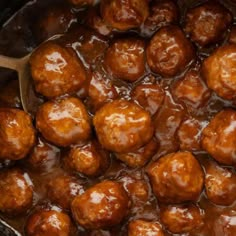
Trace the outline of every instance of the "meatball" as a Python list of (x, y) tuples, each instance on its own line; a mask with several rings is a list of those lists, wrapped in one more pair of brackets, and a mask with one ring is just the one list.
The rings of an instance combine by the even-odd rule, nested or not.
[(202, 74), (207, 83), (208, 87), (215, 91), (219, 96), (225, 99), (229, 99), (230, 100), (236, 98), (236, 83), (235, 79), (236, 73), (234, 69), (236, 65), (236, 44), (231, 44), (229, 45), (221, 46), (206, 59), (204, 60), (202, 68)]
[(95, 0), (69, 0), (67, 1), (76, 6), (82, 7), (80, 6), (93, 5), (95, 1)]
[(190, 41), (186, 38), (184, 34), (179, 27), (175, 26), (166, 26), (157, 31), (149, 43), (146, 50), (147, 60), (148, 64), (152, 71), (159, 74), (164, 77), (169, 77), (174, 76), (182, 72), (189, 63), (195, 58), (195, 54), (194, 49)]
[(200, 209), (196, 206), (192, 204), (184, 204), (186, 205), (182, 205), (170, 206), (162, 207), (160, 211), (160, 219), (162, 223), (166, 228), (169, 231), (175, 234), (188, 233), (195, 230), (201, 226), (203, 225), (203, 214)]
[(148, 1), (144, 0), (121, 0), (123, 1), (117, 0), (101, 0), (101, 4), (100, 9), (101, 15), (107, 24), (116, 29), (125, 31), (126, 30), (139, 27), (146, 19), (148, 16), (149, 12), (148, 5)]
[(140, 78), (144, 73), (145, 69), (144, 41), (138, 39), (132, 38), (128, 38), (124, 39), (119, 39), (114, 42), (107, 50), (105, 55), (104, 62), (108, 70), (115, 78), (122, 79), (126, 80), (130, 82), (133, 82)]
[(147, 112), (134, 103), (124, 100), (116, 100), (103, 106), (100, 110), (96, 112), (93, 121), (95, 128), (99, 141), (106, 149), (119, 153), (129, 152), (135, 150), (148, 143), (152, 137), (154, 131), (151, 118), (148, 112)]
[(128, 210), (129, 204), (129, 199), (123, 187), (119, 183), (112, 181), (107, 180), (97, 184), (86, 190), (84, 194), (76, 197), (73, 201), (71, 207), (74, 218), (82, 227), (89, 229), (96, 229), (113, 226), (120, 223), (122, 219), (126, 216)]
[(159, 144), (155, 138), (153, 138), (147, 144), (140, 148), (135, 151), (126, 153), (118, 153), (117, 152), (116, 157), (125, 163), (129, 166), (134, 168), (139, 167), (143, 167), (154, 155), (157, 151), (159, 146)]
[(109, 164), (109, 155), (107, 151), (105, 151), (97, 141), (93, 140), (83, 145), (77, 145), (73, 147), (72, 147), (68, 155), (64, 158), (64, 162), (67, 168), (71, 169), (72, 170), (77, 171), (87, 176), (97, 176), (103, 174), (106, 169), (108, 168)]
[(32, 204), (33, 198), (33, 189), (32, 184), (28, 175), (20, 170), (18, 169), (10, 169), (8, 170), (0, 171), (0, 190), (1, 194), (0, 203), (0, 211), (5, 214), (12, 214), (10, 215), (20, 214), (24, 212), (30, 208)]
[(50, 7), (46, 9), (41, 9), (41, 12), (39, 18), (37, 19), (35, 24), (33, 24), (32, 30), (38, 42), (42, 42), (51, 37), (57, 34), (62, 34), (66, 32), (70, 27), (73, 23), (77, 22), (76, 16), (70, 8), (63, 5), (53, 5), (55, 6), (50, 5)]
[(193, 41), (199, 45), (204, 47), (211, 43), (215, 43), (220, 41), (223, 38), (224, 34), (232, 21), (232, 16), (228, 9), (218, 3), (214, 1), (215, 2), (208, 2), (188, 10), (186, 15), (185, 24), (185, 30), (190, 36)]
[(151, 222), (143, 220), (134, 220), (130, 222), (128, 226), (128, 236), (139, 236), (137, 235), (148, 236), (152, 235), (155, 236), (163, 236), (165, 235), (162, 229), (162, 227), (159, 222)]
[(149, 175), (154, 193), (159, 201), (165, 203), (171, 203), (175, 204), (180, 203), (187, 201), (197, 201), (201, 193), (203, 185), (204, 178), (204, 174), (202, 168), (198, 162), (190, 152), (178, 152), (169, 154), (159, 159), (155, 162), (150, 165), (148, 169), (148, 175)]
[(83, 186), (81, 181), (80, 181), (76, 178), (72, 176), (66, 175), (60, 175), (55, 177), (50, 180), (47, 186), (47, 194), (49, 199), (55, 204), (61, 207), (66, 210), (70, 210), (70, 205), (75, 196), (81, 195), (84, 191)]
[(36, 91), (41, 94), (48, 98), (51, 98), (66, 94), (75, 92), (81, 88), (83, 83), (86, 79), (86, 72), (84, 67), (82, 63), (73, 50), (68, 48), (63, 47), (56, 43), (57, 42), (49, 41), (48, 42), (41, 44), (33, 53), (30, 58), (30, 62), (31, 72), (33, 78)]
[(72, 223), (68, 215), (62, 212), (61, 212), (54, 210), (50, 210), (44, 209), (46, 210), (41, 210), (37, 211), (30, 215), (27, 221), (26, 226), (26, 235), (29, 236), (69, 236), (71, 235), (72, 227)]
[(235, 165), (235, 158), (236, 148), (235, 144), (236, 140), (236, 111), (231, 109), (226, 109), (221, 111), (213, 117), (207, 127), (203, 129), (201, 137), (201, 142), (202, 148), (208, 152), (214, 159), (223, 164), (230, 165)]
[(150, 35), (151, 35), (159, 28), (173, 23), (173, 24), (178, 22), (179, 15), (178, 8), (174, 1), (170, 0), (164, 0), (160, 1), (152, 1), (150, 5), (150, 13), (148, 17), (144, 23), (144, 28), (145, 34)]
[(137, 101), (140, 106), (141, 106), (146, 110), (152, 115), (154, 115), (158, 110), (162, 104), (164, 99), (164, 92), (160, 85), (158, 83), (156, 84), (140, 84), (133, 88), (133, 89), (131, 92), (131, 98), (135, 101)]
[(177, 137), (179, 141), (181, 150), (190, 151), (197, 151), (201, 150), (201, 133), (205, 125), (205, 122), (200, 122), (202, 121), (193, 118), (189, 118), (182, 122), (179, 128), (177, 133)]
[(100, 108), (105, 104), (109, 102), (114, 100), (114, 99), (118, 98), (118, 94), (116, 90), (114, 85), (112, 84), (111, 80), (108, 79), (107, 76), (97, 71), (96, 71), (94, 72), (93, 72), (91, 81), (90, 82), (88, 90), (88, 95), (89, 103), (92, 108), (92, 110), (96, 110), (95, 111)]
[(0, 108), (0, 121), (1, 119), (0, 126), (0, 159), (5, 159), (16, 160), (24, 158), (28, 154), (35, 143), (35, 130), (34, 130), (31, 118), (26, 112), (17, 109), (11, 108)]
[(172, 88), (173, 94), (176, 98), (183, 102), (190, 108), (198, 108), (204, 105), (208, 100), (211, 94), (209, 89), (204, 82), (201, 77), (199, 71), (192, 69), (185, 74), (183, 78), (177, 80), (174, 84)]
[(53, 168), (59, 165), (60, 149), (46, 142), (41, 138), (38, 138), (38, 142), (30, 154), (28, 159), (26, 159), (30, 167), (34, 169), (34, 171), (41, 171), (48, 172), (53, 171)]
[(204, 165), (206, 174), (205, 179), (205, 184), (206, 194), (209, 200), (215, 204), (224, 205), (230, 205), (235, 201), (236, 197), (236, 176), (234, 172), (229, 169), (224, 168), (220, 166), (216, 163), (211, 161), (208, 161), (206, 165)]
[(47, 102), (40, 106), (37, 112), (36, 117), (36, 125), (37, 129), (41, 132), (44, 138), (56, 145), (65, 147), (76, 143), (80, 141), (84, 141), (88, 139), (91, 131), (89, 117), (85, 107), (81, 101), (77, 98), (71, 97), (64, 98)]

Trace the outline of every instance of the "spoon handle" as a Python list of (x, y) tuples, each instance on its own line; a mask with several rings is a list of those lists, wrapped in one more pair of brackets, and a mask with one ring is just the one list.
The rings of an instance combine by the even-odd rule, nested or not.
[(0, 67), (2, 67), (14, 70), (18, 70), (20, 61), (21, 61), (21, 59), (8, 57), (3, 55), (0, 55)]

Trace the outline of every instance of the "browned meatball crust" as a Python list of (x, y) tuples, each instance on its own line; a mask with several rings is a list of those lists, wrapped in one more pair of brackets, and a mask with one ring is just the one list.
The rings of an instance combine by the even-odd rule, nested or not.
[(153, 191), (159, 201), (165, 203), (171, 203), (175, 204), (180, 203), (187, 201), (197, 201), (201, 193), (203, 185), (204, 178), (204, 174), (202, 168), (198, 162), (190, 152), (178, 152), (169, 154), (159, 159), (155, 162), (150, 165), (148, 169), (148, 173), (152, 186)]
[(82, 183), (82, 181), (72, 176), (68, 175), (60, 175), (50, 180), (47, 186), (47, 194), (49, 198), (53, 203), (66, 210), (70, 210), (70, 205), (75, 196), (81, 195), (84, 191)]
[(83, 145), (77, 145), (71, 148), (70, 152), (66, 156), (64, 159), (65, 166), (70, 169), (83, 174), (90, 177), (95, 176), (97, 176), (103, 174), (106, 169), (108, 168), (110, 160), (109, 159), (109, 153), (101, 147), (101, 146), (97, 141), (93, 140)]
[(146, 19), (149, 13), (148, 5), (148, 1), (144, 0), (101, 0), (101, 4), (100, 11), (103, 18), (105, 22), (112, 27), (119, 30), (127, 30), (133, 28), (139, 27)]
[(231, 23), (232, 21), (232, 16), (228, 9), (216, 2), (212, 1), (198, 6), (188, 10), (185, 21), (185, 30), (190, 36), (192, 40), (201, 46), (206, 46), (211, 43), (215, 43), (220, 41), (224, 37), (222, 37)]
[(79, 224), (85, 228), (90, 229), (95, 229), (104, 228), (112, 226), (119, 224), (126, 215), (128, 211), (129, 203), (129, 199), (123, 187), (119, 183), (111, 181), (104, 181), (97, 184), (85, 191), (85, 193), (75, 198), (72, 203), (71, 208), (74, 218)]
[(159, 222), (153, 222), (142, 220), (134, 220), (130, 222), (128, 226), (128, 236), (164, 236), (164, 231), (163, 233), (162, 227)]
[(184, 204), (186, 205), (182, 205), (170, 206), (162, 207), (160, 211), (160, 219), (162, 223), (166, 228), (169, 231), (173, 233), (179, 234), (184, 233), (188, 233), (197, 229), (201, 227), (203, 223), (203, 214), (200, 209), (196, 206), (192, 204)]
[(0, 191), (1, 195), (0, 200), (0, 211), (3, 213), (9, 214), (13, 215), (22, 213), (29, 209), (31, 207), (33, 199), (33, 189), (29, 176), (25, 173), (18, 169), (8, 169), (10, 170), (1, 171), (0, 174)]
[(124, 39), (118, 39), (110, 46), (106, 52), (104, 60), (105, 65), (110, 73), (116, 78), (126, 80), (132, 82), (140, 78), (144, 74), (145, 68), (144, 41), (139, 39), (131, 38)]
[(206, 194), (209, 200), (215, 204), (224, 205), (231, 205), (236, 199), (236, 177), (235, 172), (229, 169), (224, 168), (220, 166), (216, 163), (211, 161), (208, 161), (206, 165), (204, 165), (206, 174), (205, 179), (205, 188)]
[(130, 101), (122, 100), (116, 100), (103, 106), (100, 110), (96, 112), (93, 121), (98, 138), (103, 147), (109, 150), (119, 153), (125, 152), (129, 152), (137, 149), (149, 142), (153, 135), (153, 130), (154, 132), (152, 121), (149, 113), (134, 103)]
[(140, 84), (133, 88), (133, 89), (131, 92), (131, 98), (135, 101), (137, 101), (140, 106), (141, 106), (146, 110), (152, 115), (154, 115), (158, 110), (162, 104), (164, 99), (164, 97), (165, 95), (163, 90), (159, 84)]
[(235, 161), (236, 145), (235, 147), (236, 139), (236, 111), (232, 109), (226, 109), (221, 111), (217, 114), (212, 119), (206, 128), (202, 131), (201, 142), (202, 148), (208, 152), (211, 156), (219, 162), (223, 164), (230, 165), (235, 165)]
[(234, 99), (236, 92), (236, 83), (235, 78), (236, 74), (235, 70), (236, 62), (236, 44), (231, 44), (229, 45), (221, 46), (206, 59), (204, 60), (202, 68), (202, 74), (205, 79), (207, 83), (208, 87), (215, 91), (219, 96), (225, 99)]
[(147, 143), (147, 144), (135, 151), (126, 153), (116, 153), (116, 157), (125, 163), (129, 166), (134, 168), (139, 167), (143, 167), (154, 155), (157, 152), (159, 145), (158, 141), (154, 138)]
[(90, 126), (89, 117), (85, 107), (81, 101), (77, 98), (71, 97), (64, 98), (47, 102), (40, 106), (37, 112), (36, 117), (36, 128), (40, 131), (44, 138), (53, 143), (59, 146), (68, 146), (74, 144), (78, 142), (87, 140), (89, 138), (91, 129)]
[(71, 93), (75, 92), (81, 88), (83, 83), (86, 79), (86, 72), (84, 67), (82, 63), (73, 50), (68, 48), (63, 47), (56, 43), (52, 41), (48, 41), (48, 42), (41, 44), (31, 56), (30, 61), (31, 73), (33, 78), (36, 91), (46, 97), (50, 98), (59, 96), (64, 94)]
[(16, 160), (24, 158), (29, 152), (33, 146), (35, 142), (35, 130), (34, 130), (31, 118), (26, 112), (17, 109), (5, 108), (0, 108), (0, 159), (7, 159)]
[(175, 75), (181, 73), (190, 62), (195, 58), (195, 54), (194, 49), (190, 41), (186, 38), (184, 34), (179, 27), (175, 26), (166, 26), (157, 31), (149, 43), (146, 50), (147, 60), (148, 64), (152, 71), (164, 77), (170, 77)]
[(29, 236), (71, 236), (74, 234), (71, 234), (72, 223), (68, 215), (62, 212), (61, 212), (54, 210), (48, 210), (44, 209), (46, 210), (40, 210), (35, 212), (31, 215), (29, 217), (27, 221), (26, 228), (26, 235)]
[(95, 0), (69, 0), (67, 1), (76, 6), (82, 7), (81, 6), (89, 5), (93, 5), (95, 2)]

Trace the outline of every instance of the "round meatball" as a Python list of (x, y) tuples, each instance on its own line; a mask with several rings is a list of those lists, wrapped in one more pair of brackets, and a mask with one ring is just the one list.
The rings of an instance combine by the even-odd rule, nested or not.
[(128, 211), (129, 205), (129, 199), (123, 187), (119, 183), (111, 181), (104, 181), (97, 184), (85, 191), (85, 193), (81, 195), (76, 197), (73, 201), (71, 207), (74, 218), (82, 227), (89, 229), (96, 229), (113, 226), (119, 224), (126, 215)]
[(71, 236), (72, 226), (73, 228), (72, 223), (68, 215), (62, 212), (61, 212), (54, 210), (50, 210), (44, 209), (46, 210), (41, 210), (37, 211), (30, 215), (27, 221), (26, 226), (26, 235), (29, 236)]
[(160, 1), (151, 1), (150, 6), (150, 13), (148, 17), (144, 23), (144, 33), (148, 35), (149, 36), (153, 34), (158, 28), (171, 24), (177, 23), (178, 21), (179, 15), (178, 8), (174, 1), (170, 0), (164, 0)]
[(131, 92), (131, 98), (135, 101), (137, 101), (140, 106), (141, 106), (146, 110), (152, 115), (154, 115), (158, 110), (162, 104), (164, 99), (164, 97), (165, 95), (163, 90), (159, 84), (138, 84)]
[(185, 30), (190, 36), (192, 40), (196, 43), (201, 46), (206, 46), (211, 43), (215, 43), (220, 41), (223, 38), (224, 34), (232, 21), (232, 16), (228, 9), (218, 3), (214, 1), (215, 2), (208, 2), (188, 10), (186, 15), (185, 24)]
[(81, 181), (72, 176), (66, 175), (60, 175), (55, 177), (50, 180), (47, 186), (47, 194), (49, 199), (55, 204), (61, 207), (66, 210), (70, 210), (70, 205), (75, 196), (81, 195), (84, 191)]
[(236, 98), (236, 83), (235, 79), (236, 74), (235, 70), (236, 62), (236, 44), (231, 44), (229, 45), (221, 46), (206, 59), (204, 60), (202, 68), (202, 74), (205, 79), (207, 83), (208, 87), (215, 91), (219, 96), (225, 99), (229, 99), (230, 100)]
[(64, 158), (64, 162), (66, 167), (72, 170), (77, 171), (87, 176), (97, 176), (103, 174), (106, 169), (108, 168), (109, 164), (109, 155), (107, 151), (105, 151), (97, 141), (93, 140), (83, 145), (77, 145), (71, 148), (71, 149), (68, 155)]
[(33, 53), (30, 58), (30, 62), (31, 72), (33, 78), (36, 91), (41, 94), (48, 98), (51, 98), (66, 94), (75, 92), (81, 88), (83, 83), (86, 79), (86, 72), (84, 67), (82, 63), (73, 50), (68, 48), (63, 47), (56, 43), (57, 42), (49, 41), (48, 42), (41, 44)]
[(119, 39), (114, 42), (107, 50), (105, 55), (104, 62), (108, 70), (115, 78), (122, 79), (126, 80), (130, 82), (136, 81), (138, 79), (144, 74), (145, 68), (144, 41), (138, 39), (132, 38), (128, 38), (124, 39)]
[(5, 214), (12, 214), (10, 215), (20, 214), (24, 212), (30, 208), (32, 204), (33, 198), (33, 189), (32, 184), (28, 175), (20, 170), (18, 169), (10, 169), (8, 170), (0, 171), (0, 191), (1, 195), (0, 202), (0, 211)]
[(236, 146), (235, 147), (236, 139), (236, 111), (231, 109), (226, 109), (221, 111), (213, 117), (207, 127), (203, 129), (201, 137), (201, 142), (202, 148), (208, 152), (214, 159), (223, 164), (230, 165), (235, 165), (235, 160)]
[(74, 22), (77, 22), (76, 16), (71, 9), (72, 8), (63, 5), (59, 5), (53, 4), (55, 5), (49, 5), (51, 6), (46, 9), (41, 9), (40, 15), (35, 24), (33, 24), (32, 30), (38, 42), (42, 42), (57, 34), (62, 34), (66, 32)]
[(174, 76), (182, 72), (191, 61), (195, 58), (195, 54), (194, 49), (190, 41), (186, 38), (184, 34), (179, 27), (175, 26), (166, 26), (157, 31), (155, 35), (152, 38), (148, 45), (146, 50), (147, 60), (148, 64), (152, 71), (164, 77), (169, 77)]
[(34, 169), (34, 171), (37, 171), (50, 172), (54, 170), (54, 167), (58, 166), (60, 161), (60, 149), (44, 141), (44, 140), (40, 138), (39, 137), (38, 142), (34, 148), (33, 149), (29, 156), (30, 157), (26, 159), (30, 167)]
[(126, 153), (118, 153), (117, 152), (116, 157), (125, 163), (129, 166), (134, 168), (139, 167), (143, 167), (152, 157), (157, 152), (159, 145), (159, 144), (155, 138), (153, 138), (152, 140), (145, 145), (135, 151)]
[(129, 152), (137, 149), (149, 142), (153, 135), (153, 130), (154, 132), (152, 121), (149, 113), (144, 110), (134, 103), (124, 100), (116, 100), (103, 106), (100, 110), (96, 112), (93, 121), (95, 128), (99, 141), (106, 149), (119, 153)]
[(215, 204), (224, 205), (230, 205), (235, 201), (236, 197), (236, 176), (234, 172), (229, 169), (224, 168), (219, 166), (219, 165), (214, 162), (208, 161), (208, 162), (205, 166), (204, 164), (206, 176), (205, 177), (205, 188), (206, 194), (209, 200)]
[(117, 0), (101, 0), (101, 4), (100, 9), (101, 15), (107, 24), (116, 29), (125, 31), (129, 29), (138, 27), (145, 21), (148, 16), (149, 12), (148, 5), (148, 1), (144, 0), (121, 0), (123, 1)]
[(162, 227), (159, 222), (151, 222), (143, 220), (134, 220), (130, 222), (128, 226), (128, 236), (139, 236), (137, 235), (148, 236), (152, 235), (155, 236), (163, 236), (165, 235), (162, 229)]
[(69, 97), (65, 98), (47, 102), (40, 106), (37, 112), (36, 117), (36, 128), (40, 131), (44, 138), (56, 145), (65, 147), (78, 142), (87, 140), (89, 138), (91, 130), (90, 125), (89, 117), (85, 107), (81, 101), (77, 98)]
[(203, 222), (203, 215), (200, 209), (196, 206), (192, 204), (187, 204), (183, 205), (171, 206), (162, 207), (160, 211), (160, 219), (163, 225), (165, 226), (167, 230), (175, 234), (188, 233), (195, 230), (201, 226), (202, 226)]
[(148, 169), (148, 175), (149, 175), (154, 193), (159, 201), (165, 203), (171, 203), (175, 204), (180, 203), (187, 201), (197, 201), (201, 193), (203, 187), (204, 175), (202, 168), (198, 162), (190, 152), (178, 152), (169, 154), (159, 159), (155, 162), (150, 165)]
[(172, 88), (173, 94), (176, 98), (183, 102), (190, 108), (198, 108), (204, 105), (208, 100), (211, 94), (211, 93), (209, 89), (204, 82), (201, 77), (199, 71), (195, 70), (196, 69), (191, 69), (185, 74), (183, 78), (177, 80), (174, 84)]
[(16, 160), (24, 158), (30, 151), (35, 143), (35, 130), (34, 130), (31, 118), (26, 112), (17, 109), (9, 108), (0, 108), (0, 121), (1, 119), (0, 126), (0, 159), (5, 159)]

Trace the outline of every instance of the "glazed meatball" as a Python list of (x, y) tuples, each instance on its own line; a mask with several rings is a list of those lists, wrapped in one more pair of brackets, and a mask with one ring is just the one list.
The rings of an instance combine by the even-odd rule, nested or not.
[(81, 88), (83, 83), (86, 79), (86, 72), (84, 67), (82, 63), (73, 50), (68, 48), (63, 47), (56, 43), (57, 42), (49, 41), (48, 42), (41, 44), (33, 53), (30, 58), (30, 62), (31, 72), (33, 78), (36, 91), (46, 97), (51, 98), (66, 94), (75, 92)]
[(117, 152), (116, 157), (125, 163), (129, 166), (134, 168), (139, 167), (143, 167), (152, 157), (157, 152), (159, 145), (159, 144), (155, 138), (153, 138), (152, 140), (145, 145), (137, 150), (133, 152), (123, 153), (118, 153)]
[(203, 214), (200, 209), (196, 206), (192, 204), (184, 204), (186, 205), (182, 205), (170, 206), (162, 207), (160, 211), (160, 219), (162, 223), (166, 228), (169, 231), (173, 233), (179, 234), (184, 233), (188, 233), (195, 230), (200, 227), (203, 223)]
[(148, 5), (148, 1), (144, 0), (121, 0), (123, 1), (117, 0), (101, 0), (101, 7), (100, 9), (101, 15), (107, 24), (116, 29), (125, 31), (126, 30), (139, 27), (146, 19), (149, 13)]
[(201, 146), (200, 141), (201, 143), (201, 133), (203, 129), (205, 126), (205, 122), (200, 122), (202, 121), (193, 118), (189, 118), (182, 122), (179, 128), (177, 133), (177, 137), (179, 141), (181, 150), (190, 151), (197, 151), (201, 150)]
[(20, 214), (24, 212), (30, 208), (32, 204), (33, 198), (33, 189), (32, 184), (28, 175), (20, 170), (18, 169), (10, 169), (8, 170), (0, 171), (0, 190), (1, 194), (0, 203), (0, 211), (5, 214), (15, 215), (16, 214)]
[(105, 55), (104, 62), (109, 72), (116, 78), (126, 80), (130, 82), (136, 81), (138, 79), (144, 74), (145, 68), (144, 44), (144, 41), (138, 39), (132, 38), (120, 39), (115, 41), (108, 49)]
[(82, 182), (78, 179), (72, 176), (66, 175), (59, 175), (50, 180), (47, 186), (47, 194), (50, 200), (55, 204), (66, 210), (70, 210), (70, 205), (75, 196), (81, 195), (84, 191), (83, 187)]
[(143, 220), (134, 220), (130, 222), (128, 226), (128, 236), (136, 236), (140, 235), (145, 236), (151, 236), (149, 235), (156, 236), (164, 236), (164, 233), (161, 226), (159, 222), (151, 222)]
[(202, 68), (202, 74), (207, 83), (208, 87), (217, 93), (221, 97), (225, 99), (229, 99), (230, 100), (235, 98), (236, 90), (236, 84), (235, 79), (236, 73), (234, 69), (236, 65), (236, 44), (231, 44), (229, 45), (221, 46), (206, 59), (204, 60)]
[(150, 13), (144, 24), (144, 28), (145, 34), (151, 35), (159, 28), (173, 23), (173, 24), (178, 22), (178, 14), (179, 16), (178, 8), (174, 1), (170, 0), (165, 0), (163, 1), (151, 1), (150, 8)]
[(81, 101), (78, 98), (70, 97), (65, 98), (47, 102), (40, 106), (37, 112), (36, 117), (36, 125), (37, 129), (41, 132), (44, 138), (56, 145), (65, 147), (78, 142), (87, 140), (89, 138), (91, 129), (90, 126), (89, 117), (85, 107)]
[(26, 225), (26, 235), (29, 236), (70, 236), (71, 234), (72, 223), (68, 215), (62, 212), (61, 212), (54, 210), (43, 210), (43, 209), (33, 213), (28, 219)]
[(205, 184), (206, 194), (209, 200), (215, 204), (224, 205), (230, 205), (235, 201), (236, 197), (236, 176), (234, 172), (229, 169), (224, 168), (219, 166), (219, 165), (214, 162), (210, 161), (209, 160), (205, 166), (204, 164), (206, 174), (205, 179)]
[(106, 169), (108, 168), (110, 160), (109, 159), (109, 155), (107, 151), (105, 151), (97, 141), (93, 140), (83, 145), (77, 145), (71, 148), (70, 152), (69, 153), (64, 159), (65, 166), (70, 169), (83, 174), (90, 177), (95, 176), (97, 176), (103, 174)]
[(183, 78), (177, 80), (174, 84), (172, 88), (173, 93), (175, 97), (181, 101), (183, 101), (188, 107), (193, 108), (198, 108), (204, 105), (208, 100), (211, 94), (209, 89), (206, 85), (205, 83), (202, 79), (199, 72), (197, 70), (191, 69), (185, 74)]
[(128, 210), (129, 204), (129, 199), (123, 187), (119, 183), (111, 181), (104, 181), (97, 184), (85, 191), (85, 193), (81, 195), (76, 197), (73, 201), (71, 207), (74, 218), (82, 227), (89, 229), (95, 229), (113, 226), (120, 223), (122, 219), (126, 216)]
[(146, 53), (147, 55), (147, 60), (148, 64), (152, 71), (164, 77), (169, 77), (174, 76), (182, 72), (191, 61), (195, 58), (195, 54), (194, 49), (190, 41), (186, 38), (184, 34), (179, 27), (175, 26), (167, 26), (161, 28), (152, 38), (147, 47)]
[(42, 42), (57, 34), (62, 34), (66, 32), (70, 27), (73, 23), (77, 22), (76, 16), (70, 8), (65, 6), (51, 5), (50, 7), (46, 9), (42, 9), (40, 16), (33, 25), (32, 30), (38, 42)]
[(236, 140), (236, 125), (235, 127), (236, 119), (236, 111), (230, 109), (226, 109), (221, 111), (217, 114), (212, 119), (206, 128), (202, 131), (201, 142), (202, 148), (208, 152), (214, 159), (223, 164), (230, 165), (235, 165), (235, 158), (236, 148), (235, 144)]
[(149, 113), (144, 110), (134, 103), (129, 101), (123, 100), (116, 100), (103, 106), (100, 110), (96, 112), (93, 121), (95, 128), (99, 141), (106, 149), (119, 153), (129, 152), (135, 150), (148, 143), (153, 135), (153, 127), (151, 119)]
[(187, 201), (197, 201), (201, 193), (203, 185), (204, 178), (204, 174), (202, 168), (198, 162), (190, 152), (178, 152), (169, 154), (159, 159), (155, 162), (150, 165), (148, 169), (148, 173), (152, 185), (153, 191), (159, 201), (165, 203), (171, 203), (175, 204), (180, 203)]
[(156, 84), (140, 84), (135, 87), (134, 88), (131, 92), (131, 98), (135, 101), (137, 101), (140, 106), (141, 106), (146, 110), (152, 115), (154, 115), (158, 110), (162, 104), (164, 99), (164, 92), (160, 85), (158, 83)]
[(114, 99), (118, 98), (118, 94), (116, 90), (114, 85), (112, 84), (111, 80), (108, 79), (107, 76), (97, 71), (93, 72), (91, 80), (89, 86), (88, 91), (88, 95), (89, 103), (92, 108), (92, 110), (96, 110), (95, 111), (100, 108), (107, 103), (114, 100)]
[(34, 171), (41, 171), (48, 172), (53, 171), (53, 168), (59, 165), (60, 157), (60, 149), (46, 142), (41, 138), (38, 138), (38, 142), (30, 154), (28, 159), (26, 159), (30, 167), (34, 169)]
[(190, 36), (192, 40), (196, 43), (201, 46), (206, 46), (211, 43), (215, 43), (220, 41), (223, 38), (224, 34), (232, 21), (232, 16), (230, 12), (226, 8), (220, 4), (214, 1), (215, 2), (208, 2), (188, 10), (185, 21), (186, 21), (185, 30)]
[(26, 112), (17, 109), (9, 108), (0, 108), (0, 121), (1, 119), (0, 126), (0, 159), (5, 159), (16, 160), (24, 158), (29, 152), (33, 146), (35, 142), (35, 130), (34, 130), (31, 118)]

